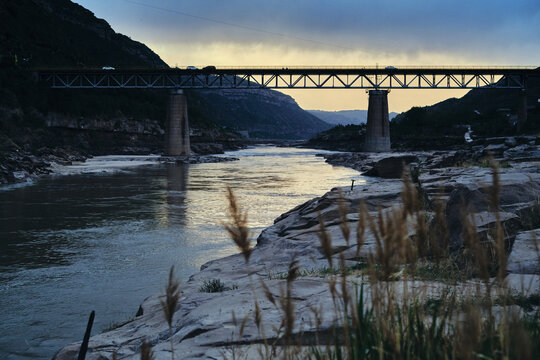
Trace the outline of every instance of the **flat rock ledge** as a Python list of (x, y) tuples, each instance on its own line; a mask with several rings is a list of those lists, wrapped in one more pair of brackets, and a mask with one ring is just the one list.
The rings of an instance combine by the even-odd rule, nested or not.
[[(379, 210), (384, 213), (401, 204), (402, 181), (392, 179), (379, 179), (354, 187), (335, 188), (321, 197), (313, 199), (278, 217), (272, 226), (262, 231), (253, 250), (248, 265), (241, 253), (203, 264), (200, 272), (181, 284), (181, 297), (175, 313), (171, 337), (160, 304), (161, 295), (148, 297), (141, 306), (143, 314), (116, 329), (93, 336), (89, 344), (88, 360), (111, 359), (115, 353), (117, 359), (138, 359), (142, 340), (151, 342), (156, 360), (171, 358), (170, 345), (172, 340), (176, 359), (217, 359), (232, 358), (242, 351), (246, 358), (260, 358), (256, 350), (262, 342), (279, 343), (282, 336), (282, 310), (271, 303), (265, 294), (265, 287), (278, 300), (283, 297), (288, 267), (292, 259), (297, 259), (301, 275), (293, 284), (291, 297), (295, 300), (294, 335), (308, 339), (317, 333), (322, 342), (335, 322), (334, 305), (329, 288), (328, 262), (322, 252), (319, 237), (319, 213), (332, 240), (333, 263), (338, 264), (342, 253), (348, 266), (354, 265), (375, 251), (376, 241), (370, 230), (366, 231), (364, 245), (358, 250), (355, 240), (346, 241), (341, 233), (338, 200), (341, 192), (349, 208), (347, 218), (351, 230), (350, 239), (355, 239), (360, 202), (364, 202), (370, 215), (375, 217)], [(500, 177), (501, 191), (500, 213), (508, 242), (513, 244), (509, 258), (507, 283), (508, 289), (537, 294), (540, 290), (540, 266), (538, 258), (533, 256), (534, 238), (540, 238), (540, 229), (526, 230), (532, 226), (525, 216), (537, 206), (540, 192), (540, 168), (537, 163), (522, 162), (519, 167), (501, 169)], [(464, 201), (475, 207), (477, 227), (480, 233), (496, 221), (485, 205), (486, 187), (492, 183), (491, 169), (472, 167), (433, 169), (419, 177), (428, 199), (443, 198), (448, 200), (446, 214), (448, 223), (455, 221), (455, 207)], [(462, 293), (473, 292), (481, 284), (474, 280), (450, 285), (441, 281), (393, 281), (392, 286), (397, 297), (409, 296), (419, 299), (443, 293), (450, 286), (461, 287)], [(220, 279), (229, 290), (217, 293), (200, 292), (201, 284), (212, 279)], [(54, 357), (58, 360), (76, 359), (80, 343), (75, 343), (65, 347)], [(352, 295), (365, 280), (361, 272), (350, 274), (346, 288)], [(258, 330), (255, 321), (255, 300), (262, 311), (262, 325)], [(460, 231), (450, 229), (456, 246), (460, 246)], [(244, 331), (240, 333), (240, 323), (244, 319)], [(370, 298), (371, 294), (368, 290), (365, 297)]]
[(163, 163), (186, 164), (214, 163), (237, 161), (240, 160), (235, 157), (207, 155), (193, 155), (189, 156), (162, 156), (157, 160)]
[(33, 154), (29, 152), (15, 148), (10, 151), (0, 151), (0, 185), (30, 181), (41, 176), (44, 176), (52, 173), (51, 165), (55, 164), (64, 165), (70, 165), (74, 162), (84, 161), (91, 156), (87, 154), (82, 154), (74, 150), (58, 148), (51, 149), (44, 147), (36, 151)]
[(540, 162), (540, 137), (509, 137), (507, 138), (497, 138), (485, 139), (485, 144), (472, 145), (467, 149), (448, 151), (422, 151), (400, 152), (395, 151), (378, 153), (346, 152), (342, 153), (321, 154), (329, 164), (350, 167), (361, 172), (366, 176), (389, 178), (401, 178), (403, 166), (408, 165), (425, 170), (461, 166), (471, 166), (475, 164), (487, 164), (489, 156), (506, 165), (510, 162), (517, 166), (522, 162), (529, 163)]

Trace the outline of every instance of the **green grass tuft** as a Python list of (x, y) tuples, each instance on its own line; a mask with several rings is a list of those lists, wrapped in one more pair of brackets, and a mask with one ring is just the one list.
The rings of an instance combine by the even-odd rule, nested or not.
[(238, 285), (234, 284), (230, 287), (228, 287), (219, 279), (213, 279), (209, 280), (205, 280), (201, 286), (200, 288), (200, 292), (210, 293), (214, 293), (232, 290), (238, 289)]

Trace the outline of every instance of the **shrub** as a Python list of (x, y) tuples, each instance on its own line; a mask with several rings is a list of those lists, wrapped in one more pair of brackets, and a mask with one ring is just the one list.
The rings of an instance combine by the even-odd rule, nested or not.
[(236, 285), (232, 285), (232, 287), (228, 287), (219, 279), (212, 279), (208, 280), (205, 280), (200, 288), (200, 292), (213, 293), (221, 292), (226, 291), (237, 289), (239, 287)]

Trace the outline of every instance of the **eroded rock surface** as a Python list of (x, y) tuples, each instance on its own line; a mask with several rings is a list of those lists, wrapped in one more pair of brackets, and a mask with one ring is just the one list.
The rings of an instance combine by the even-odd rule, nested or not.
[(540, 228), (532, 231), (527, 231), (518, 233), (513, 244), (512, 250), (508, 260), (507, 268), (510, 273), (527, 274), (540, 274)]
[(540, 161), (540, 138), (536, 137), (512, 137), (481, 139), (477, 141), (467, 149), (447, 151), (390, 152), (373, 154), (358, 152), (350, 152), (327, 154), (322, 155), (329, 164), (350, 167), (362, 172), (366, 176), (389, 178), (400, 178), (398, 171), (402, 169), (401, 164), (415, 163), (422, 169), (436, 169), (466, 165), (488, 165), (490, 156), (504, 164), (511, 162), (515, 163), (522, 162), (532, 163)]
[[(342, 255), (347, 266), (356, 265), (376, 250), (376, 238), (367, 226), (361, 248), (356, 244), (360, 204), (364, 203), (371, 217), (376, 218), (379, 212), (384, 215), (402, 204), (401, 193), (404, 186), (400, 180), (382, 179), (353, 187), (335, 188), (323, 196), (313, 199), (278, 217), (273, 225), (262, 231), (248, 263), (241, 254), (211, 261), (201, 267), (201, 271), (182, 284), (182, 294), (175, 314), (171, 338), (161, 307), (159, 296), (152, 296), (142, 304), (143, 314), (117, 329), (91, 337), (87, 359), (111, 359), (115, 352), (117, 359), (138, 359), (141, 342), (145, 339), (153, 344), (156, 359), (170, 359), (170, 341), (172, 340), (176, 359), (214, 359), (231, 358), (231, 351), (248, 348), (254, 344), (279, 342), (283, 334), (283, 310), (278, 303), (285, 297), (286, 276), (289, 265), (294, 258), (303, 275), (293, 283), (291, 296), (294, 300), (295, 310), (294, 334), (303, 337), (313, 336), (316, 331), (323, 339), (335, 321), (334, 305), (328, 283), (328, 262), (321, 247), (319, 218), (324, 221), (325, 228), (332, 240), (332, 262), (337, 265)], [(507, 282), (512, 289), (523, 289), (525, 282), (533, 285), (526, 287), (527, 291), (538, 291), (540, 286), (538, 262), (532, 257), (531, 244), (522, 229), (535, 225), (527, 222), (524, 215), (536, 205), (540, 188), (540, 169), (537, 163), (523, 162), (514, 167), (501, 169), (499, 215), (505, 229), (506, 240), (513, 245), (508, 267), (511, 272)], [(475, 209), (474, 218), (480, 234), (488, 238), (496, 218), (488, 203), (492, 174), (489, 168), (472, 167), (432, 169), (418, 177), (428, 201), (432, 203), (438, 198), (448, 200), (445, 211), (454, 247), (462, 246), (459, 208), (465, 205)], [(402, 297), (406, 292), (417, 298), (439, 294), (449, 285), (438, 282), (415, 281), (407, 283), (395, 281), (395, 293)], [(220, 279), (230, 290), (217, 293), (200, 293), (201, 284), (212, 279)], [(350, 231), (348, 240), (343, 236), (338, 199), (343, 199), (347, 209), (347, 221)], [(80, 344), (72, 344), (61, 350), (55, 357), (59, 360), (75, 358)], [(352, 273), (345, 289), (352, 294), (363, 281), (362, 273)], [(260, 328), (255, 321), (255, 301), (263, 313)], [(272, 303), (265, 292), (266, 287), (277, 305)], [(258, 358), (258, 353), (247, 350), (251, 358)], [(478, 284), (465, 284), (458, 286), (475, 288)], [(414, 231), (412, 225), (409, 229), (411, 236)], [(540, 235), (538, 229), (533, 234)]]

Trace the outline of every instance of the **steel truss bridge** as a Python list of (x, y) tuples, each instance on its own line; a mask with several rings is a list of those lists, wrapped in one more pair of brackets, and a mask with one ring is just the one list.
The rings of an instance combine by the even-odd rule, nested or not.
[(39, 78), (53, 88), (109, 88), (142, 89), (469, 89), (482, 87), (487, 88), (525, 89), (528, 76), (540, 76), (540, 70), (533, 67), (390, 67), (383, 68), (373, 67), (297, 67), (275, 68), (260, 67), (246, 68), (216, 68), (212, 66), (201, 69), (180, 69), (176, 68), (158, 69), (78, 69), (38, 70)]

